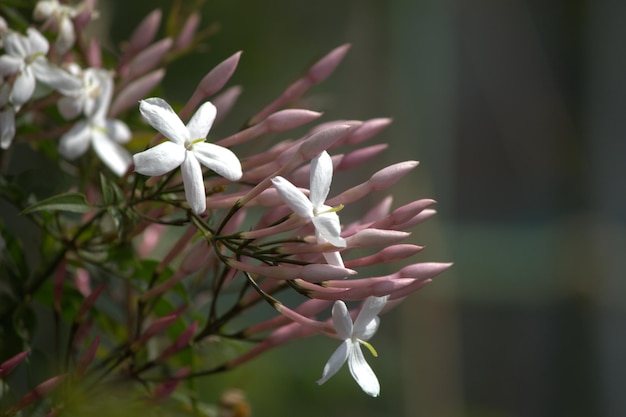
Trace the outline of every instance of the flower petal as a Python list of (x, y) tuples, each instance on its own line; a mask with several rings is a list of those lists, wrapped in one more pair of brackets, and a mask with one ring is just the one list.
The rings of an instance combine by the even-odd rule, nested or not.
[(210, 129), (214, 122), (217, 110), (215, 106), (210, 102), (205, 102), (195, 113), (187, 124), (187, 128), (189, 132), (190, 138), (192, 141), (197, 139), (206, 138)]
[(352, 349), (348, 359), (348, 363), (350, 371), (353, 377), (365, 393), (373, 397), (379, 396), (380, 390), (380, 384), (375, 374), (365, 359), (358, 343), (353, 343)]
[(318, 386), (324, 383), (339, 371), (348, 358), (350, 354), (350, 349), (353, 343), (349, 340), (344, 340), (342, 344), (336, 349), (327, 362), (324, 367), (322, 376), (317, 382)]
[(49, 44), (46, 38), (37, 30), (33, 28), (28, 28), (27, 33), (29, 48), (29, 55), (40, 54), (47, 55), (49, 48)]
[(60, 113), (64, 119), (69, 120), (75, 118), (81, 111), (83, 107), (84, 100), (83, 96), (73, 97), (67, 96), (65, 97), (61, 97), (57, 103), (57, 107)]
[(127, 143), (132, 136), (132, 134), (126, 123), (116, 119), (107, 119), (106, 122), (106, 128), (108, 133), (108, 137), (114, 141), (120, 143)]
[(333, 306), (332, 311), (332, 315), (333, 325), (340, 339), (348, 339), (352, 337), (353, 329), (353, 323), (346, 305), (343, 301), (336, 301)]
[(13, 140), (15, 133), (15, 112), (12, 107), (8, 107), (0, 112), (0, 149), (8, 149)]
[(278, 176), (271, 179), (271, 180), (277, 191), (287, 206), (288, 206), (299, 216), (303, 218), (312, 219), (313, 217), (313, 208), (312, 204), (305, 194), (296, 187), (291, 182), (280, 176)]
[(310, 176), (310, 200), (315, 208), (322, 207), (329, 192), (333, 174), (333, 167), (332, 160), (328, 153), (325, 150), (311, 161)]
[(339, 218), (336, 212), (327, 212), (313, 217), (312, 221), (315, 228), (318, 241), (331, 243), (333, 246), (341, 248), (346, 246), (346, 241), (340, 236), (341, 228)]
[(184, 145), (190, 138), (188, 130), (178, 116), (167, 102), (160, 98), (150, 98), (140, 101), (140, 112), (149, 124), (171, 141), (180, 145)]
[(30, 99), (34, 91), (36, 82), (35, 77), (30, 67), (25, 67), (22, 71), (16, 78), (10, 96), (10, 100), (15, 106), (20, 107)]
[(135, 167), (135, 171), (144, 175), (162, 175), (181, 165), (185, 159), (186, 155), (186, 151), (183, 147), (172, 142), (164, 142), (156, 146), (145, 151), (133, 155), (133, 159)]
[(332, 252), (325, 252), (322, 254), (327, 263), (327, 264), (337, 266), (344, 268), (345, 266), (341, 255), (339, 251), (336, 251)]
[(242, 176), (242, 170), (240, 162), (236, 155), (228, 149), (217, 145), (205, 142), (201, 142), (193, 145), (192, 151), (200, 163), (214, 171), (219, 175), (231, 181), (238, 181)]
[(125, 174), (131, 163), (131, 155), (121, 146), (99, 130), (94, 130), (92, 141), (92, 145), (96, 153), (99, 157), (116, 175), (121, 176)]
[(201, 167), (198, 161), (191, 151), (186, 151), (186, 157), (181, 166), (182, 170), (186, 198), (194, 213), (199, 214), (203, 213), (206, 209), (206, 195)]
[(5, 54), (5, 55), (0, 56), (0, 76), (5, 76), (16, 73), (21, 69), (24, 64), (24, 60), (21, 58)]
[(70, 160), (77, 158), (86, 152), (89, 146), (91, 139), (91, 129), (86, 121), (79, 121), (67, 132), (60, 138), (58, 151), (61, 155)]
[[(366, 299), (354, 323), (354, 333), (355, 337), (365, 340), (364, 336), (369, 334), (368, 340), (373, 334), (372, 329), (368, 327), (372, 321), (376, 319), (378, 315), (387, 302), (388, 296), (378, 297), (371, 296)], [(373, 332), (375, 332), (375, 328)]]
[(69, 50), (74, 44), (76, 39), (74, 28), (72, 21), (69, 17), (65, 16), (61, 20), (59, 24), (59, 33), (57, 38), (55, 42), (55, 47), (59, 53), (63, 54)]
[(82, 81), (76, 76), (58, 67), (50, 65), (43, 57), (39, 57), (32, 62), (31, 67), (36, 78), (40, 81), (46, 84), (65, 95), (71, 95), (81, 88)]

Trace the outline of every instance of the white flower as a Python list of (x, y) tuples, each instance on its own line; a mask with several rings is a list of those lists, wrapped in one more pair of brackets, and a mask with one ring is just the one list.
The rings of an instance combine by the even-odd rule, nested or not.
[[(333, 166), (331, 158), (325, 150), (311, 161), (310, 176), (310, 200), (304, 193), (283, 177), (279, 176), (272, 178), (272, 182), (285, 203), (300, 217), (310, 220), (314, 225), (318, 242), (322, 243), (329, 242), (334, 246), (341, 248), (346, 246), (345, 240), (340, 236), (341, 230), (339, 217), (335, 209), (324, 204), (330, 189), (333, 173)], [(338, 251), (324, 253), (324, 257), (329, 264), (342, 267), (344, 266), (342, 259)]]
[(338, 336), (344, 341), (331, 356), (324, 368), (322, 378), (316, 382), (321, 385), (336, 373), (347, 360), (351, 375), (360, 386), (365, 393), (376, 398), (380, 392), (380, 387), (378, 379), (364, 358), (360, 345), (364, 345), (376, 356), (376, 352), (367, 341), (376, 333), (380, 320), (377, 316), (386, 303), (388, 296), (384, 297), (368, 297), (364, 303), (354, 323), (351, 318), (348, 309), (343, 301), (336, 301), (332, 310), (332, 320)]
[(100, 81), (101, 89), (100, 93), (95, 101), (93, 113), (85, 119), (78, 122), (67, 132), (61, 137), (59, 145), (59, 153), (69, 159), (74, 159), (84, 154), (91, 145), (101, 160), (116, 174), (120, 176), (126, 172), (131, 162), (130, 154), (119, 144), (128, 142), (131, 137), (131, 133), (127, 125), (121, 121), (106, 118), (113, 90), (113, 81), (111, 75), (108, 71), (100, 69), (96, 74)]
[(235, 154), (228, 149), (217, 145), (205, 142), (208, 133), (216, 117), (216, 108), (212, 103), (207, 102), (200, 106), (186, 126), (166, 101), (159, 98), (150, 98), (140, 101), (140, 112), (150, 125), (170, 140), (133, 156), (136, 172), (145, 175), (162, 175), (181, 165), (186, 198), (195, 214), (200, 214), (206, 210), (206, 195), (202, 171), (200, 164), (205, 166), (231, 181), (239, 180), (243, 174), (240, 162)]
[(72, 20), (79, 12), (78, 8), (62, 4), (57, 0), (40, 0), (37, 4), (34, 10), (33, 16), (35, 20), (46, 20), (44, 26), (52, 25), (58, 32), (58, 36), (55, 42), (55, 48), (62, 54), (68, 51), (75, 43), (76, 37)]
[(8, 149), (15, 135), (15, 111), (12, 106), (8, 105), (9, 96), (10, 90), (9, 86), (0, 79), (0, 149)]
[(102, 69), (90, 68), (83, 70), (76, 64), (70, 64), (69, 68), (69, 72), (81, 81), (74, 90), (66, 92), (66, 96), (59, 99), (57, 106), (60, 113), (66, 120), (72, 119), (77, 116), (82, 112), (86, 117), (92, 116), (96, 109), (97, 100), (101, 96), (103, 85)]
[(37, 79), (63, 93), (75, 87), (78, 83), (77, 79), (59, 68), (49, 65), (45, 57), (49, 48), (48, 41), (35, 29), (29, 28), (26, 36), (11, 31), (3, 38), (3, 44), (6, 54), (0, 57), (0, 78), (13, 74), (17, 74), (15, 78), (9, 98), (10, 101), (17, 109), (29, 100), (34, 92)]

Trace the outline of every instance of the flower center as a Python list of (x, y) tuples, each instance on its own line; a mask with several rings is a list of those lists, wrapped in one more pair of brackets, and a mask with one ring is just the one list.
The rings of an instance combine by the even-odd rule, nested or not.
[(357, 338), (356, 340), (361, 344), (367, 348), (371, 353), (374, 357), (378, 357), (377, 351), (375, 349), (371, 344), (367, 342)]
[(336, 207), (330, 207), (325, 210), (319, 211), (316, 209), (314, 209), (314, 214), (317, 216), (329, 213), (337, 212), (341, 211), (344, 207), (343, 203), (338, 206)]
[(185, 145), (186, 150), (190, 151), (192, 150), (194, 145), (198, 143), (204, 142), (207, 139), (205, 138), (200, 138), (190, 141), (186, 142)]

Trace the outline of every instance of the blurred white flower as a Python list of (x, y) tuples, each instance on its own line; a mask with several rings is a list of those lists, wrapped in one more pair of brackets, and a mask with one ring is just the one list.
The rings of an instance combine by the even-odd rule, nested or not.
[(74, 44), (76, 40), (76, 36), (72, 19), (78, 15), (79, 8), (59, 3), (59, 0), (40, 0), (36, 6), (33, 15), (34, 19), (40, 21), (44, 20), (44, 27), (50, 26), (59, 33), (55, 42), (55, 49), (62, 54), (68, 51)]
[(207, 102), (200, 106), (186, 126), (167, 102), (160, 98), (149, 98), (140, 102), (140, 112), (150, 125), (170, 140), (133, 156), (136, 172), (145, 175), (162, 175), (181, 165), (186, 198), (195, 214), (200, 214), (206, 210), (206, 195), (202, 171), (200, 164), (205, 166), (231, 181), (239, 180), (243, 174), (240, 162), (236, 155), (228, 149), (205, 141), (208, 133), (216, 117), (216, 108), (212, 103)]
[(114, 173), (120, 176), (126, 172), (131, 162), (131, 155), (119, 144), (128, 142), (132, 135), (127, 125), (119, 120), (107, 119), (107, 113), (110, 105), (113, 89), (113, 82), (111, 74), (107, 70), (98, 69), (93, 71), (100, 85), (100, 93), (93, 102), (94, 109), (91, 115), (78, 122), (60, 138), (59, 151), (66, 159), (74, 159), (84, 154), (91, 145), (98, 156)]
[(70, 64), (68, 67), (69, 72), (75, 76), (80, 80), (80, 84), (74, 89), (70, 91), (58, 101), (57, 106), (60, 113), (66, 120), (72, 119), (82, 113), (84, 116), (89, 117), (93, 115), (96, 109), (97, 100), (101, 96), (103, 88), (103, 81), (110, 77), (107, 75), (103, 76), (103, 70), (96, 68), (88, 68), (84, 70), (80, 68), (77, 64)]

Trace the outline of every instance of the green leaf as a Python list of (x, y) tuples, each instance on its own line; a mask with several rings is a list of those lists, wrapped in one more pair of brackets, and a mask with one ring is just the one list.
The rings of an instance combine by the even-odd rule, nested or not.
[(38, 202), (25, 209), (20, 213), (22, 215), (45, 210), (50, 211), (65, 211), (77, 213), (84, 213), (89, 211), (92, 207), (88, 204), (84, 195), (80, 193), (66, 193), (54, 196)]

